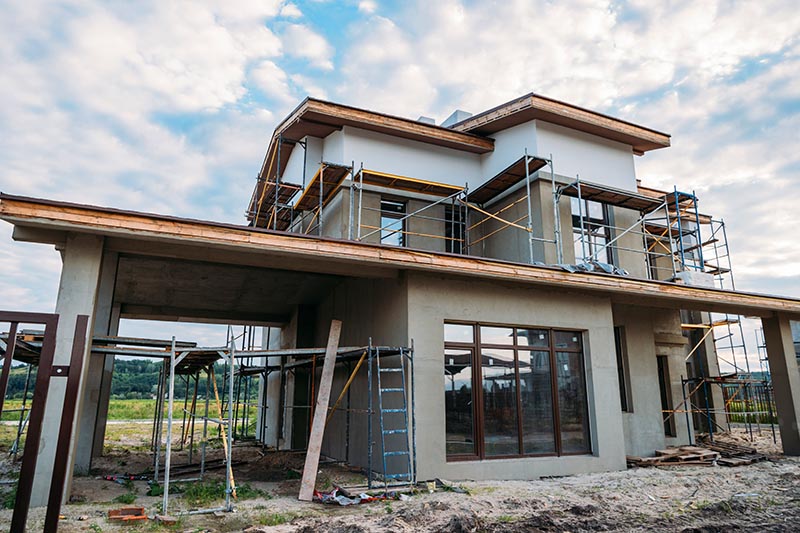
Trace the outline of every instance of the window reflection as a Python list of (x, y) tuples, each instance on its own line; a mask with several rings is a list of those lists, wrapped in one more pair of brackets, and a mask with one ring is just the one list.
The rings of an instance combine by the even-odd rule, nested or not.
[(469, 350), (452, 350), (446, 349), (444, 354), (446, 427), (446, 451), (448, 455), (472, 455), (476, 454), (474, 433), (473, 410), (473, 396), (472, 371), (473, 353)]

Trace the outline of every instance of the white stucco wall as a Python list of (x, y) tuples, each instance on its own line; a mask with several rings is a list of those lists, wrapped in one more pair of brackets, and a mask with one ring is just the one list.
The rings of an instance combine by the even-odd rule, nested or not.
[[(350, 164), (350, 158), (345, 161), (344, 150), (345, 137), (344, 130), (339, 130), (333, 132), (324, 138), (322, 150), (322, 160), (333, 163), (346, 164)], [(319, 165), (315, 164), (315, 170)], [(318, 160), (313, 160), (317, 163), (318, 163)]]
[[(477, 186), (481, 178), (480, 155), (405, 139), (345, 126), (343, 130), (344, 136), (344, 146), (343, 157), (335, 162), (346, 164), (354, 162), (357, 168), (363, 161), (364, 168), (426, 180), (458, 185), (469, 183), (470, 188)], [(327, 148), (329, 136), (326, 140), (326, 161), (334, 161), (328, 158)]]
[(630, 146), (552, 124), (536, 121), (537, 139), (537, 148), (540, 155), (552, 154), (555, 171), (558, 175), (574, 177), (579, 174), (582, 180), (603, 184), (626, 190), (637, 191), (636, 180), (632, 148)]
[(282, 181), (302, 185), (303, 183), (303, 178), (305, 153), (303, 148), (300, 144), (296, 144), (293, 148), (289, 158), (285, 166), (281, 173)]
[(481, 170), (485, 179), (490, 179), (524, 155), (526, 148), (530, 156), (540, 155), (537, 151), (537, 138), (536, 125), (533, 120), (498, 132), (493, 136), (495, 140), (495, 150), (481, 156)]

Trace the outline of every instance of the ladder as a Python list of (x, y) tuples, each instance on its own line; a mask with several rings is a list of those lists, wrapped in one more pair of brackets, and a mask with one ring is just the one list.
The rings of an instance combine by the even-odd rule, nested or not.
[[(401, 348), (399, 356), (400, 365), (396, 367), (382, 367), (380, 348), (375, 348), (375, 358), (377, 371), (378, 399), (384, 490), (392, 486), (410, 485), (413, 481), (408, 435), (408, 420), (406, 382), (404, 352)], [(392, 457), (405, 457), (404, 471), (388, 474), (387, 460)], [(402, 399), (401, 407), (384, 408), (384, 394), (389, 398), (389, 405), (397, 405), (398, 394)], [(397, 443), (397, 449), (390, 449), (387, 444), (387, 436), (390, 443), (400, 440), (394, 435), (403, 436), (402, 444)], [(402, 426), (399, 425), (400, 419), (402, 413)], [(390, 382), (391, 386), (386, 386), (386, 382)]]

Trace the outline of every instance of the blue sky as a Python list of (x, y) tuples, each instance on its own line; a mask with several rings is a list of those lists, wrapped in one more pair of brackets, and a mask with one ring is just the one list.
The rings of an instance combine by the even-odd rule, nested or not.
[[(0, 0), (0, 188), (3, 192), (240, 223), (271, 132), (280, 119), (307, 94), (412, 118), (425, 114), (441, 121), (455, 108), (477, 112), (531, 91), (621, 117), (672, 134), (674, 146), (636, 159), (638, 177), (651, 186), (697, 190), (702, 209), (726, 220), (739, 289), (800, 296), (800, 245), (796, 237), (800, 189), (800, 11), (793, 1), (731, 2), (727, 1), (597, 2), (587, 0), (478, 2), (286, 1), (74, 1)], [(60, 263), (53, 248), (11, 242), (11, 225), (0, 225), (0, 289), (7, 307), (48, 312), (54, 308)]]

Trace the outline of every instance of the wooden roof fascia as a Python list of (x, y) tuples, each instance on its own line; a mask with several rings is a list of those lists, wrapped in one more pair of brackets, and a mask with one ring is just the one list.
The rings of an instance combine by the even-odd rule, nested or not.
[[(631, 145), (635, 153), (640, 154), (650, 150), (670, 146), (670, 135), (665, 133), (580, 107), (532, 93), (473, 116), (452, 126), (457, 131), (468, 131), (483, 134), (491, 134), (504, 128), (491, 129), (491, 124), (528, 112), (529, 116), (520, 118), (519, 122), (537, 119), (608, 138)], [(620, 136), (627, 137), (629, 141), (620, 140)]]
[(770, 316), (776, 312), (800, 317), (800, 299), (730, 291), (595, 273), (570, 273), (554, 267), (529, 265), (496, 260), (429, 252), (335, 239), (275, 232), (227, 224), (66, 203), (0, 194), (0, 218), (16, 225), (42, 225), (61, 228), (65, 231), (84, 232), (105, 235), (138, 235), (141, 239), (219, 247), (237, 247), (257, 253), (267, 253), (316, 261), (329, 260), (457, 276), (464, 276), (601, 294), (621, 299), (641, 298), (651, 302), (656, 307), (671, 305), (681, 308), (713, 310), (724, 309), (735, 314)]

